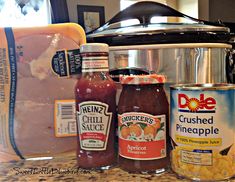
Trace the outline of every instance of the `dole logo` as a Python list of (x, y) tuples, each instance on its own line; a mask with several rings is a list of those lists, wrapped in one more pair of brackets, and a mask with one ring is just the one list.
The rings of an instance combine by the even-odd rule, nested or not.
[(214, 112), (215, 111), (216, 101), (214, 98), (210, 97), (205, 98), (205, 96), (204, 94), (200, 94), (199, 99), (195, 98), (190, 98), (185, 94), (178, 94), (178, 106), (180, 109), (184, 109), (187, 108), (192, 112), (199, 112), (199, 110), (207, 111), (210, 110)]

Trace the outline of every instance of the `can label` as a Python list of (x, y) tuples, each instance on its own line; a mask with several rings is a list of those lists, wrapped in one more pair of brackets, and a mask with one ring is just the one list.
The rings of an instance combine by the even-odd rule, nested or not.
[(172, 160), (172, 167), (175, 172), (187, 177), (205, 180), (219, 180), (231, 177), (235, 174), (235, 128), (234, 113), (235, 109), (234, 104), (234, 90), (219, 90), (215, 91), (203, 90), (205, 91), (198, 90), (194, 91), (186, 90), (171, 90), (171, 137), (173, 150), (171, 154)]
[(156, 116), (149, 114), (145, 113), (133, 112), (124, 113), (119, 115), (118, 119), (119, 127), (118, 132), (119, 130), (119, 155), (125, 158), (136, 160), (151, 160), (158, 159), (166, 157), (166, 115), (160, 115)]
[(105, 103), (94, 101), (85, 101), (87, 102), (83, 102), (78, 105), (79, 109), (77, 113), (77, 119), (79, 135), (80, 145), (81, 149), (85, 150), (100, 151), (106, 150), (110, 128), (112, 117), (112, 113), (108, 111), (109, 106)]

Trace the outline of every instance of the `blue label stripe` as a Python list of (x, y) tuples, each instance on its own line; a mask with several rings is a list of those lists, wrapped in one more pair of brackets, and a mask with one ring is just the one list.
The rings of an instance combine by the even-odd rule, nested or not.
[(200, 153), (211, 153), (212, 154), (213, 153), (212, 150), (204, 150), (198, 149), (194, 149), (193, 152)]
[(177, 111), (181, 112), (192, 113), (215, 113), (215, 110), (210, 110), (212, 111), (206, 110), (200, 111), (196, 111), (184, 110), (180, 109)]
[(14, 36), (12, 30), (12, 28), (5, 28), (5, 32), (8, 44), (8, 50), (10, 66), (11, 76), (10, 94), (9, 109), (9, 129), (10, 141), (13, 148), (18, 156), (22, 159), (24, 159), (24, 158), (18, 149), (14, 138), (14, 118), (16, 93), (17, 81), (17, 68), (15, 50), (15, 43)]

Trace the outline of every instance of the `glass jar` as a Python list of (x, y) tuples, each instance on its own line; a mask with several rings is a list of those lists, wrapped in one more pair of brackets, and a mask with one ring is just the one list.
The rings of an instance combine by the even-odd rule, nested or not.
[(94, 43), (92, 44), (88, 44), (82, 45), (80, 49), (82, 58), (82, 76), (77, 82), (75, 89), (76, 102), (77, 118), (78, 144), (77, 154), (78, 166), (82, 168), (93, 169), (107, 169), (116, 163), (117, 157), (115, 150), (115, 130), (116, 108), (116, 88), (115, 84), (108, 74), (109, 69), (108, 64), (108, 44), (100, 44)]
[(139, 173), (152, 172), (159, 173), (165, 171), (169, 164), (169, 124), (168, 120), (169, 112), (168, 110), (169, 106), (165, 92), (163, 88), (163, 84), (165, 81), (165, 77), (160, 75), (152, 74), (154, 75), (128, 76), (121, 77), (121, 82), (123, 87), (118, 106), (118, 121), (119, 143), (119, 164), (121, 168), (130, 172), (135, 172)]

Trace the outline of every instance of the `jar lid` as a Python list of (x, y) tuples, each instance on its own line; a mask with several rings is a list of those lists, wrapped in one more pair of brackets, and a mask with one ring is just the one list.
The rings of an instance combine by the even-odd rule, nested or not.
[(109, 46), (107, 44), (103, 43), (89, 43), (81, 45), (80, 50), (81, 53), (98, 52), (109, 52)]
[(121, 76), (120, 79), (121, 84), (126, 84), (139, 85), (152, 84), (165, 83), (166, 79), (167, 78), (163, 75), (152, 74), (150, 75), (135, 75)]

